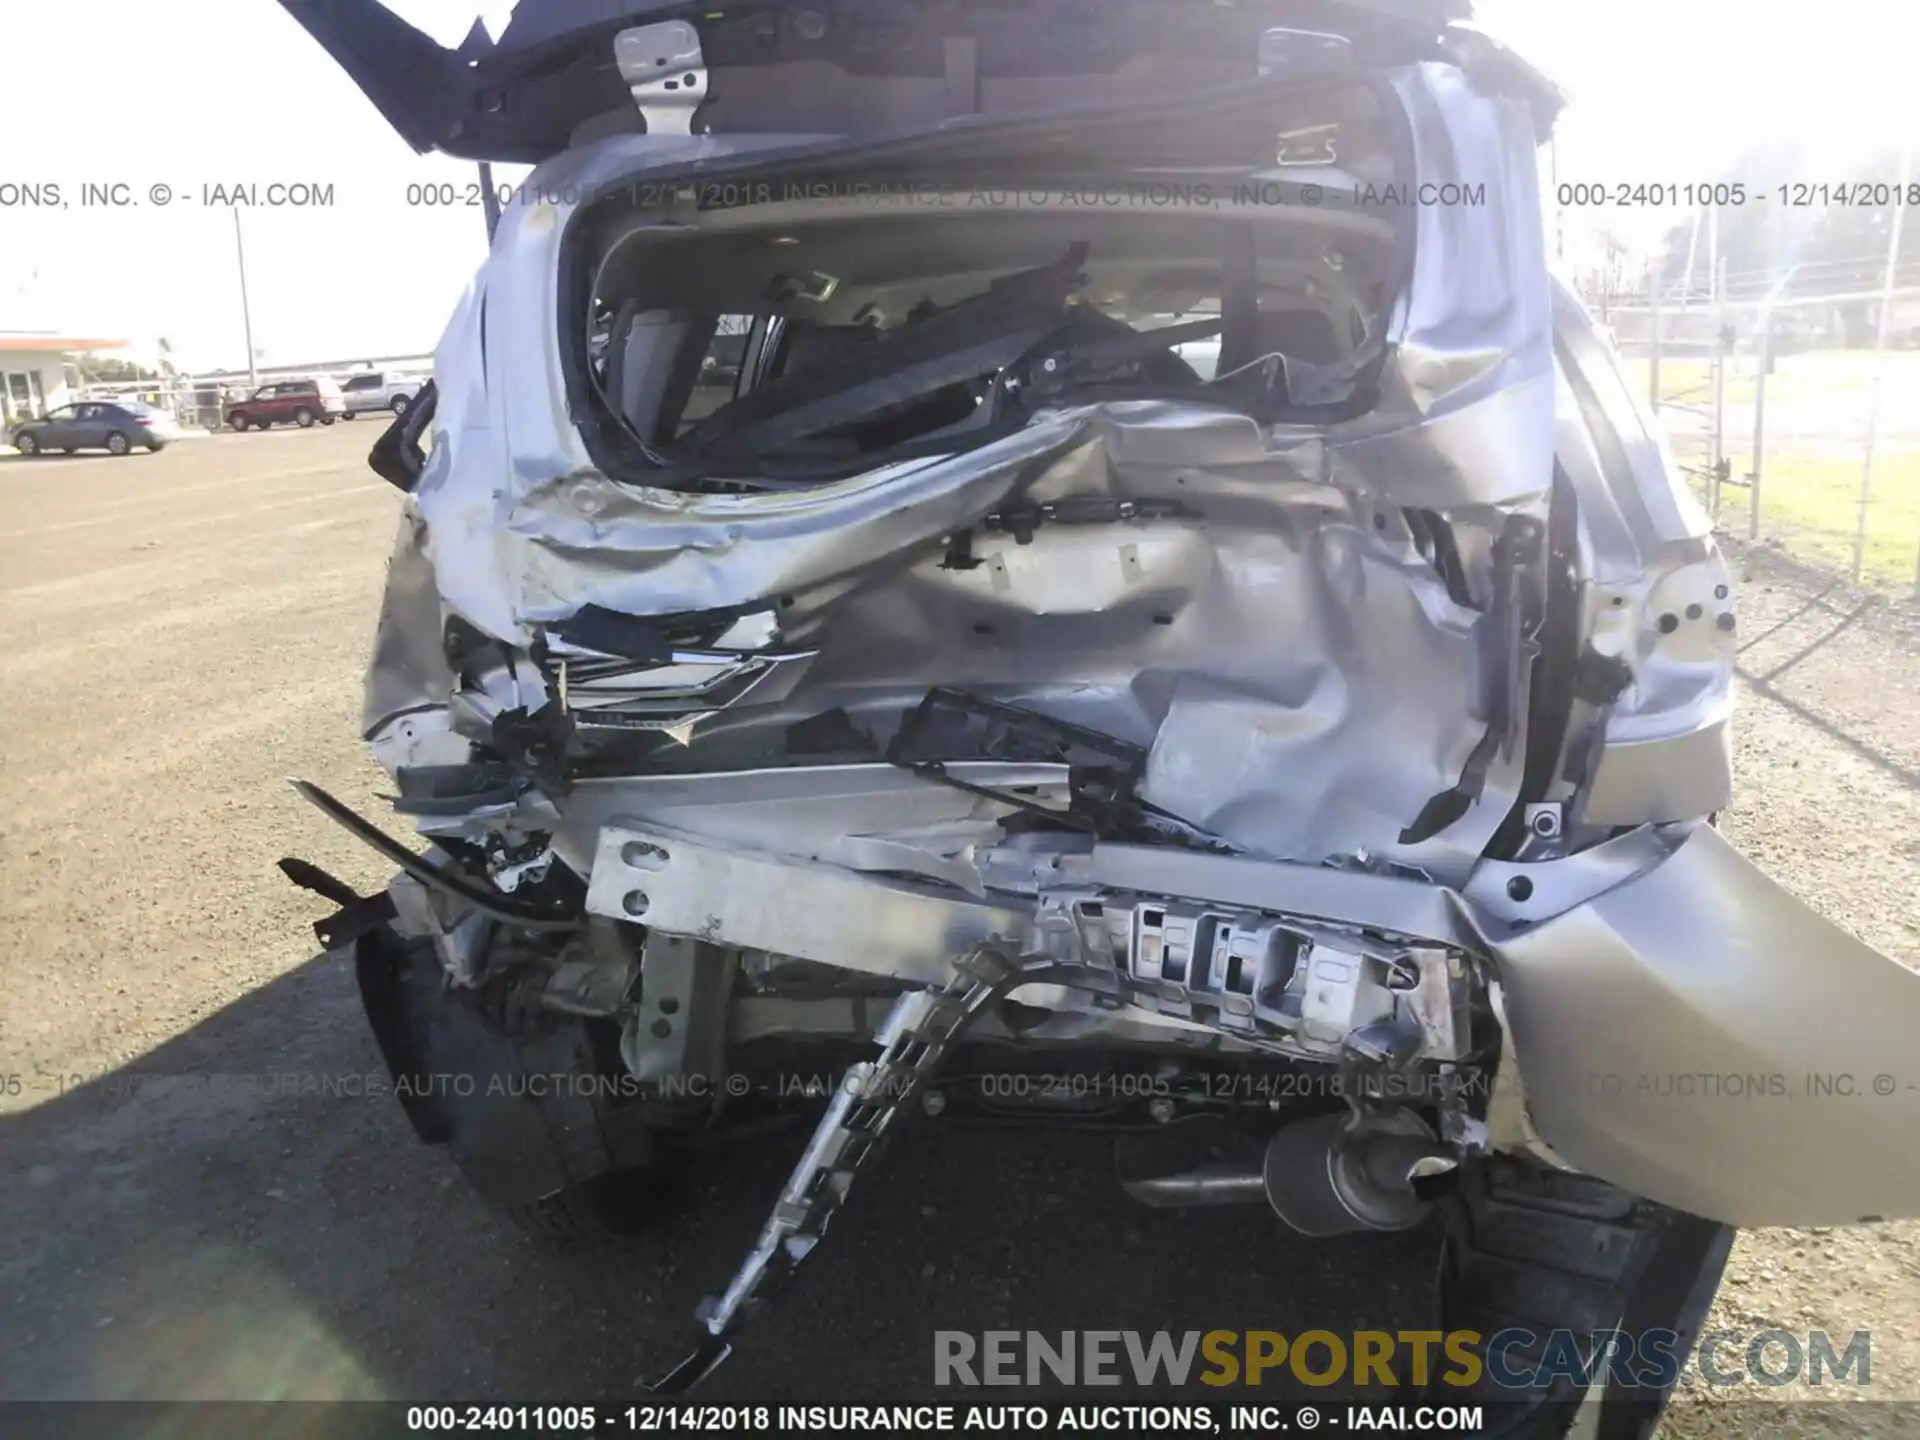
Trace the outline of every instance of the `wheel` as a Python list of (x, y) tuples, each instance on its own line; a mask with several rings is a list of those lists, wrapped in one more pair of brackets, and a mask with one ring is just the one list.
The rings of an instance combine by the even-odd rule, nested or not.
[(323, 414), (321, 418), (321, 422), (323, 426), (332, 426), (338, 417), (328, 414)]
[(405, 415), (410, 407), (410, 397), (403, 395), (395, 395), (391, 401), (389, 408), (396, 417), (401, 417)]
[(538, 1008), (530, 987), (508, 980), (478, 991), (449, 990), (432, 950), (382, 927), (356, 943), (355, 972), (374, 1036), (393, 1076), (460, 1075), (470, 1084), (449, 1092), (395, 1092), (421, 1140), (442, 1145), (479, 1197), (494, 1211), (532, 1235), (565, 1245), (636, 1232), (689, 1200), (700, 1157), (660, 1165), (646, 1107), (605, 1093), (598, 1084), (519, 1093), (501, 1077), (562, 1074), (601, 1075), (609, 1051), (617, 1058), (618, 1030), (605, 1021), (562, 1018)]
[(131, 446), (129, 439), (125, 434), (116, 431), (110, 433), (105, 441), (108, 452), (116, 456), (123, 456), (129, 453)]
[(14, 440), (15, 447), (21, 455), (30, 457), (36, 454), (38, 449), (37, 444), (31, 434), (23, 432), (17, 435)]
[(249, 427), (248, 418), (243, 414), (236, 413), (229, 417), (228, 424), (235, 432), (245, 432)]
[(355, 418), (357, 412), (349, 410), (342, 413), (339, 418), (343, 420), (351, 420)]
[(309, 428), (313, 425), (315, 417), (312, 411), (304, 407), (295, 411), (293, 419), (300, 428)]
[(146, 447), (149, 453), (156, 454), (161, 452), (166, 446), (166, 442), (153, 442)]
[(270, 417), (263, 416), (253, 418), (252, 423), (256, 429), (265, 430), (270, 428), (273, 422)]

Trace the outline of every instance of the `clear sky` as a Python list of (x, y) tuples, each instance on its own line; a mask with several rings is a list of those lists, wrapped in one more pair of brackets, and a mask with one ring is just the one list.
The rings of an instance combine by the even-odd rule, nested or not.
[[(307, 182), (333, 186), (333, 207), (243, 210), (255, 343), (267, 364), (427, 351), (484, 252), (484, 224), (478, 209), (409, 205), (408, 185), (473, 178), (468, 163), (413, 155), (316, 44), (271, 0), (10, 0), (0, 15), (0, 187), (58, 182), (66, 208), (0, 204), (0, 328), (49, 328), (127, 337), (143, 355), (164, 335), (183, 364), (196, 367), (245, 363), (232, 219), (226, 207), (201, 203), (202, 186)], [(1576, 102), (1559, 131), (1560, 180), (1708, 180), (1756, 139), (1799, 140), (1810, 148), (1809, 175), (1782, 175), (1774, 182), (1822, 178), (1822, 156), (1837, 161), (1918, 122), (1920, 0), (1480, 0), (1479, 19), (1562, 83)], [(478, 10), (498, 29), (513, 6), (464, 0), (388, 0), (392, 8), (445, 43), (457, 43)], [(1645, 211), (1567, 217), (1575, 239), (1602, 221), (1646, 241), (1681, 216)], [(77, 191), (85, 181), (126, 184), (138, 203), (124, 209), (81, 208)], [(153, 204), (154, 185), (171, 187), (171, 203)]]
[[(409, 183), (473, 180), (472, 164), (415, 153), (396, 136), (328, 55), (273, 0), (6, 0), (0, 20), (0, 184), (58, 181), (68, 208), (0, 207), (0, 328), (46, 328), (131, 339), (142, 353), (165, 335), (184, 366), (244, 365), (245, 349), (231, 212), (199, 203), (203, 184), (331, 183), (333, 207), (242, 211), (255, 344), (267, 364), (428, 351), (485, 253), (484, 219), (478, 209), (409, 206)], [(444, 43), (456, 44), (480, 8), (471, 0), (400, 0), (391, 7)], [(81, 208), (77, 191), (82, 181), (126, 182), (139, 204), (125, 209)], [(152, 204), (155, 183), (173, 187), (171, 204)]]

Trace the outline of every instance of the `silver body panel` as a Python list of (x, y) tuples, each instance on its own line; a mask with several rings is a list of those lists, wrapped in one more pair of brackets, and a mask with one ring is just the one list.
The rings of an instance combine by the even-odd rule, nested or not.
[(1920, 1214), (1920, 1074), (1913, 1038), (1920, 1021), (1920, 976), (1857, 940), (1789, 895), (1703, 824), (1656, 867), (1578, 907), (1496, 943), (1518, 1061), (1538, 1134), (1568, 1163), (1680, 1209), (1741, 1226), (1843, 1224)]
[[(1392, 72), (1422, 182), (1485, 183), (1489, 204), (1418, 207), (1411, 276), (1393, 306), (1377, 404), (1328, 425), (1270, 424), (1204, 404), (1130, 398), (1045, 409), (1014, 435), (793, 491), (715, 495), (619, 481), (595, 468), (569, 409), (555, 279), (576, 205), (547, 200), (697, 163), (716, 176), (832, 137), (614, 135), (547, 161), (502, 220), (491, 257), (440, 342), (432, 449), (402, 524), (366, 698), (366, 734), (389, 768), (460, 762), (495, 716), (555, 699), (530, 666), (506, 666), (464, 690), (439, 647), (448, 616), (523, 654), (543, 628), (592, 608), (638, 618), (778, 608), (782, 681), (673, 718), (662, 728), (694, 758), (667, 771), (600, 779), (431, 827), (431, 834), (543, 833), (601, 918), (925, 988), (950, 984), (957, 960), (987, 942), (1068, 967), (1017, 993), (1049, 1013), (1027, 1039), (1091, 1038), (1316, 1055), (1337, 1012), (1356, 1033), (1410, 1018), (1430, 1055), (1450, 1053), (1448, 974), (1492, 982), (1507, 1031), (1494, 1142), (1543, 1154), (1664, 1203), (1735, 1224), (1839, 1223), (1920, 1212), (1919, 1079), (1902, 1067), (1920, 1023), (1920, 981), (1791, 900), (1701, 822), (1727, 804), (1734, 640), (1726, 571), (1655, 432), (1579, 304), (1547, 275), (1531, 127), (1521, 103), (1483, 95), (1455, 68), (1434, 62)], [(1009, 845), (1005, 825), (1017, 806), (877, 764), (717, 762), (831, 710), (882, 728), (935, 686), (979, 692), (1141, 748), (1139, 798), (1206, 845)], [(1572, 495), (1573, 644), (1604, 679), (1567, 701), (1568, 746), (1527, 801), (1551, 816), (1551, 844), (1520, 862), (1483, 859), (1524, 796), (1536, 647), (1499, 633), (1491, 556), (1513, 522), (1545, 526), (1556, 494)], [(1248, 1004), (1229, 1026), (1193, 975), (1142, 991), (1121, 942), (1101, 959), (1064, 915), (1106, 895), (1137, 918), (1162, 899), (1285, 944), (1352, 945), (1368, 976), (1335, 961), (1303, 973), (1331, 988), (1308, 1018)], [(1046, 525), (1024, 539), (977, 529), (971, 568), (944, 564), (944, 543), (1018, 497), (1046, 507), (1097, 501), (1107, 519)], [(806, 1033), (861, 1002), (754, 997), (732, 1018), (735, 1032)], [(951, 776), (1057, 800), (1068, 782), (1062, 765), (970, 762)], [(1413, 512), (1443, 516), (1459, 541), (1464, 597), (1420, 543)], [(1450, 819), (1419, 835), (1410, 822), (1485, 750), (1484, 776)], [(1702, 1075), (1768, 1077), (1758, 1097), (1675, 1080)], [(1814, 1077), (1845, 1074), (1857, 1093), (1814, 1095)]]

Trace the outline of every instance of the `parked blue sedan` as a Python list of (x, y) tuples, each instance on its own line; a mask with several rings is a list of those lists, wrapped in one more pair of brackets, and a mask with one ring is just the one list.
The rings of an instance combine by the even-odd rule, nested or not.
[(124, 455), (139, 447), (156, 453), (180, 434), (177, 423), (167, 413), (134, 401), (86, 401), (59, 407), (44, 417), (23, 422), (14, 429), (13, 444), (22, 455), (31, 456), (50, 451), (70, 453), (83, 449), (103, 449), (114, 455)]

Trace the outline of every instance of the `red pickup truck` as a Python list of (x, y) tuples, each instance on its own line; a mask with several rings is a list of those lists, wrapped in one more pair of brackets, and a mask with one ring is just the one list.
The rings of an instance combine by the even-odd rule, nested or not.
[(237, 432), (256, 428), (265, 429), (276, 423), (293, 423), (305, 429), (317, 422), (329, 426), (346, 411), (341, 390), (334, 380), (324, 377), (278, 381), (261, 386), (254, 394), (229, 406), (225, 416), (226, 423)]

